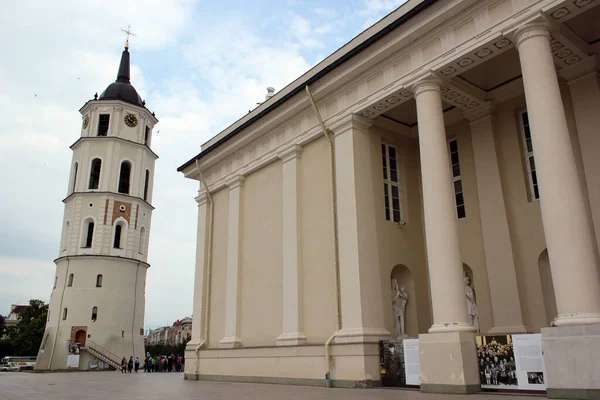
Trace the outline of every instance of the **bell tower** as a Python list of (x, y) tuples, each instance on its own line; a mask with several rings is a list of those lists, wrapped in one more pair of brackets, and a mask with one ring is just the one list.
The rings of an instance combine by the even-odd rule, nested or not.
[(155, 162), (158, 157), (151, 149), (153, 129), (158, 122), (130, 82), (130, 54), (127, 44), (121, 58), (116, 81), (110, 84), (102, 94), (87, 102), (80, 110), (82, 115), (81, 136), (71, 147), (73, 155), (67, 194), (64, 200), (64, 216), (60, 246), (45, 332), (36, 363), (36, 369), (64, 369), (77, 363), (79, 369), (110, 365), (125, 357), (143, 357), (145, 349), (143, 337), (145, 301), (148, 243), (151, 224), (153, 183)]

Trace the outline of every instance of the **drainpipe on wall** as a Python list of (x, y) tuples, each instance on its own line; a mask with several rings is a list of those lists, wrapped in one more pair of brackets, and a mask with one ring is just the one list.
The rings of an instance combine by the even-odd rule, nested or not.
[[(136, 268), (135, 289), (135, 293), (134, 300), (133, 309), (132, 328), (131, 326), (132, 332), (131, 336), (132, 338), (132, 344), (134, 358), (136, 356), (135, 349), (135, 335), (134, 331), (135, 327), (136, 309), (137, 305), (137, 288), (139, 276), (139, 272), (140, 262), (138, 261)], [(144, 349), (144, 355), (145, 353), (145, 347)]]
[[(62, 318), (62, 307), (63, 303), (64, 295), (67, 285), (67, 281), (69, 274), (69, 270), (70, 258), (66, 256), (67, 264), (65, 276), (63, 287), (61, 295), (61, 299), (59, 304), (58, 315), (58, 322), (56, 328), (56, 332), (54, 341), (50, 355), (50, 358), (48, 366), (48, 370), (52, 369), (51, 368), (52, 362), (59, 331), (60, 322)], [(48, 311), (49, 313), (49, 308)]]
[(330, 159), (331, 198), (333, 237), (334, 258), (333, 265), (334, 269), (335, 315), (335, 330), (327, 340), (324, 345), (325, 353), (325, 373), (326, 387), (330, 388), (332, 386), (331, 377), (331, 363), (329, 351), (329, 347), (335, 337), (335, 335), (341, 328), (340, 306), (339, 293), (339, 255), (337, 231), (338, 231), (336, 190), (335, 167), (335, 152), (334, 147), (333, 132), (326, 128), (311, 93), (308, 84), (305, 88), (311, 104), (314, 110), (324, 135), (328, 141), (329, 145)]
[(196, 167), (201, 183), (205, 190), (210, 208), (209, 210), (207, 254), (207, 276), (205, 301), (204, 320), (205, 321), (204, 328), (203, 341), (194, 348), (196, 359), (196, 368), (195, 375), (197, 380), (199, 376), (199, 352), (202, 347), (208, 346), (210, 311), (211, 281), (212, 267), (212, 244), (213, 234), (214, 212), (214, 204), (213, 199), (203, 174), (200, 170), (198, 160), (195, 160)]

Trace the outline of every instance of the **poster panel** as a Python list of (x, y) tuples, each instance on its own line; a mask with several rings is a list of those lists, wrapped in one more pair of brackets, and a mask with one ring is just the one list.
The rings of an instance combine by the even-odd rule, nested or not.
[(514, 352), (516, 363), (516, 371), (519, 390), (546, 390), (545, 367), (542, 351), (541, 334), (524, 334), (520, 335), (513, 335), (513, 340)]
[(481, 385), (482, 389), (493, 389), (514, 390), (519, 388), (517, 378), (515, 356), (513, 348), (513, 337), (510, 335), (498, 335), (494, 336), (476, 336), (477, 352)]
[(77, 354), (78, 355), (69, 354), (67, 358), (67, 368), (78, 368), (79, 366), (79, 357), (81, 357)]
[(403, 342), (404, 355), (404, 359), (405, 377), (406, 385), (416, 385), (420, 386), (421, 382), (420, 377), (420, 362), (419, 343), (419, 339), (404, 339)]
[(404, 349), (402, 344), (402, 340), (384, 340), (380, 342), (380, 361), (381, 381), (383, 386), (389, 386), (402, 387), (406, 386), (404, 367)]

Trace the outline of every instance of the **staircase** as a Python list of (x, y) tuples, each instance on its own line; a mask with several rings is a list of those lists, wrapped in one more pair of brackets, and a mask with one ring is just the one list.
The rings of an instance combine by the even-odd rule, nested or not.
[(81, 347), (80, 350), (84, 350), (93, 356), (105, 362), (117, 370), (121, 369), (120, 368), (120, 358), (101, 346), (89, 340), (86, 340), (85, 347)]

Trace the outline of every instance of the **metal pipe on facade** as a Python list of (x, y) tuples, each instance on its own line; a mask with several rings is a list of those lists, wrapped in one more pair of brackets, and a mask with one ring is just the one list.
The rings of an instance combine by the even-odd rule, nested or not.
[[(212, 243), (213, 235), (214, 213), (214, 204), (212, 196), (204, 177), (199, 167), (198, 160), (195, 160), (196, 168), (202, 185), (206, 194), (209, 205), (209, 216), (207, 237), (207, 258), (206, 265), (207, 271), (206, 280), (206, 290), (204, 316), (204, 326), (203, 341), (195, 347), (196, 363), (196, 379), (198, 379), (199, 373), (199, 352), (201, 348), (208, 345), (209, 326), (210, 316), (211, 277), (212, 271)], [(200, 323), (202, 318), (201, 316)]]
[(329, 347), (335, 337), (335, 335), (341, 328), (340, 304), (339, 293), (339, 255), (337, 231), (338, 224), (337, 215), (336, 185), (335, 172), (335, 154), (333, 132), (326, 128), (308, 85), (304, 87), (317, 117), (320, 126), (329, 144), (330, 160), (331, 196), (332, 219), (333, 231), (334, 265), (335, 319), (335, 330), (324, 344), (325, 354), (326, 387), (331, 387), (330, 356)]

